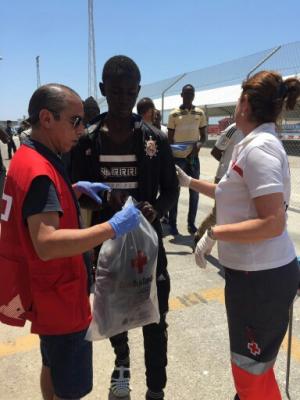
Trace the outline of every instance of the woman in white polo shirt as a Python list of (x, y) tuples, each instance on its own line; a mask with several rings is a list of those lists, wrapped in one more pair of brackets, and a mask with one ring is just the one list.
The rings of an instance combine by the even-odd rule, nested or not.
[(276, 72), (262, 71), (251, 77), (243, 83), (241, 95), (235, 111), (236, 126), (245, 134), (245, 138), (235, 146), (230, 165), (226, 173), (218, 185), (193, 179), (178, 168), (179, 184), (216, 199), (217, 213), (217, 225), (209, 229), (198, 243), (195, 252), (196, 263), (203, 268), (206, 264), (205, 255), (210, 253), (215, 240), (218, 240), (218, 249), (220, 262), (225, 268), (225, 294), (230, 340), (232, 371), (237, 392), (235, 400), (280, 400), (281, 397), (274, 374), (273, 368), (279, 348), (287, 329), (289, 317), (289, 309), (296, 293), (300, 278), (294, 246), (286, 230), (286, 213), (290, 196), (290, 175), (287, 156), (282, 145), (275, 132), (275, 124), (284, 106), (289, 110), (293, 109), (300, 94), (300, 82), (295, 77), (284, 80)]

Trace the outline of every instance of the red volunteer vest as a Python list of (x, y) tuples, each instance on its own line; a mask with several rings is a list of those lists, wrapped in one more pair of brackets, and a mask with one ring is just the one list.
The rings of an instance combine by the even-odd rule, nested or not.
[(56, 189), (63, 213), (60, 219), (60, 229), (79, 229), (79, 223), (77, 209), (68, 185), (60, 174), (50, 162), (35, 150), (27, 146), (21, 146), (13, 158), (10, 165), (6, 180), (2, 201), (1, 214), (0, 267), (0, 321), (12, 325), (23, 326), (28, 318), (32, 323), (31, 332), (41, 334), (63, 334), (80, 331), (88, 327), (91, 319), (90, 305), (87, 290), (87, 274), (83, 256), (81, 255), (47, 261), (43, 261), (39, 259), (34, 249), (30, 238), (28, 229), (22, 217), (22, 209), (25, 198), (32, 182), (37, 176), (46, 175), (51, 179)]

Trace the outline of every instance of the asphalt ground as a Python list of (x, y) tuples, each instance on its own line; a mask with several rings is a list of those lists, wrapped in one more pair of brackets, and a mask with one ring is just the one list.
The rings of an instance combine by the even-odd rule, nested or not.
[[(229, 348), (223, 291), (224, 285), (221, 268), (218, 263), (216, 247), (214, 249), (206, 270), (201, 270), (195, 265), (192, 250), (192, 240), (187, 231), (186, 222), (188, 203), (188, 189), (182, 189), (180, 199), (178, 225), (181, 235), (175, 238), (169, 235), (164, 238), (168, 259), (172, 286), (170, 298), (170, 311), (168, 315), (169, 332), (168, 369), (168, 383), (166, 389), (166, 400), (232, 400), (235, 392), (232, 381), (229, 357)], [(1, 324), (0, 329), (0, 400), (41, 399), (39, 384), (39, 375), (41, 364), (38, 337), (30, 334), (30, 328), (28, 324), (23, 328), (15, 328)], [(114, 399), (109, 394), (109, 381), (114, 361), (113, 352), (108, 340), (94, 342), (94, 389), (85, 399), (96, 400)], [(143, 400), (146, 392), (143, 347), (141, 328), (130, 331), (132, 400)], [(290, 389), (291, 399), (295, 400), (300, 398), (300, 299), (294, 304), (293, 344), (292, 348)], [(287, 355), (287, 339), (284, 339), (276, 365), (276, 373), (284, 400)], [(289, 212), (289, 231), (294, 241), (298, 253), (300, 256), (300, 209), (293, 208)], [(209, 156), (209, 149), (201, 149), (201, 174), (203, 178), (212, 180), (218, 163)], [(209, 211), (213, 201), (201, 195), (197, 220), (198, 224)], [(2, 149), (2, 156), (6, 157), (6, 149)]]

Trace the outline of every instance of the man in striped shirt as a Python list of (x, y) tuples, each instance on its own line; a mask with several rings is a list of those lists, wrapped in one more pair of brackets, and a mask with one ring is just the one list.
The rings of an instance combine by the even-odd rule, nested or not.
[[(93, 182), (104, 182), (112, 188), (107, 200), (103, 202), (102, 208), (93, 213), (92, 224), (107, 220), (121, 208), (129, 195), (133, 197), (139, 202), (140, 209), (156, 231), (158, 238), (158, 254), (156, 280), (160, 317), (160, 323), (143, 326), (147, 390), (146, 400), (162, 400), (167, 379), (166, 373), (167, 359), (167, 326), (166, 319), (170, 286), (166, 255), (162, 240), (162, 233), (160, 219), (176, 201), (178, 193), (178, 185), (173, 156), (166, 136), (154, 127), (141, 121), (141, 117), (132, 113), (140, 88), (140, 72), (134, 61), (125, 56), (115, 56), (108, 60), (104, 65), (100, 89), (108, 104), (108, 112), (98, 116), (89, 128), (89, 134), (82, 138), (72, 154), (72, 178), (74, 182), (80, 180), (89, 180)], [(127, 397), (130, 392), (130, 363), (127, 331), (110, 338), (116, 356), (115, 365), (111, 378), (111, 392), (116, 397)]]

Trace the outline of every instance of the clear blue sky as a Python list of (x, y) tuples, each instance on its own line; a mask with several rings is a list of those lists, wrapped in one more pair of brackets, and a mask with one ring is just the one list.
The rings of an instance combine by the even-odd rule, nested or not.
[[(112, 55), (124, 54), (133, 58), (140, 67), (142, 75), (142, 83), (149, 83), (185, 72), (212, 65), (257, 52), (277, 45), (300, 40), (300, 0), (277, 1), (269, 0), (201, 0), (138, 0), (94, 0), (94, 13), (97, 63), (97, 75), (99, 80), (104, 62)], [(41, 83), (54, 82), (63, 83), (75, 89), (83, 98), (87, 98), (87, 47), (88, 29), (87, 0), (0, 0), (0, 55), (3, 59), (0, 63), (0, 120), (21, 118), (26, 112), (29, 99), (36, 87), (35, 57), (40, 54)]]

